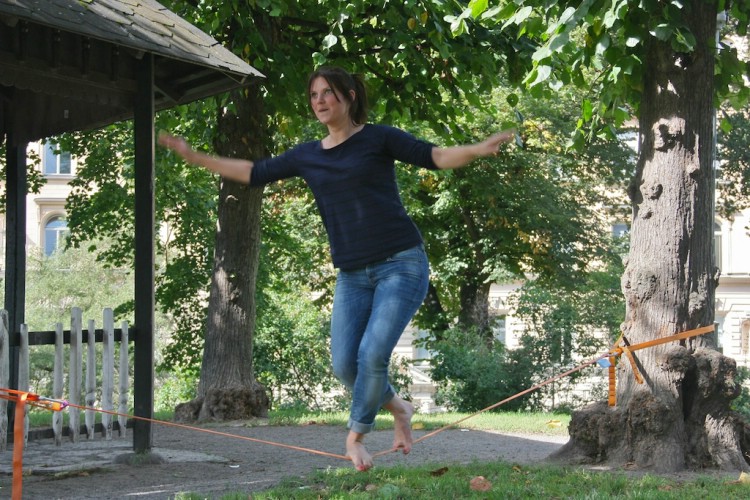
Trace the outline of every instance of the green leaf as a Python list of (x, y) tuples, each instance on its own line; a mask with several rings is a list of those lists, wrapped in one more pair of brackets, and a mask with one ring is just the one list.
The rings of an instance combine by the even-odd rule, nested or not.
[(625, 45), (630, 48), (634, 48), (635, 47), (639, 44), (641, 43), (641, 37), (638, 35), (632, 35), (627, 37), (625, 41)]
[(725, 117), (721, 120), (720, 124), (720, 128), (724, 133), (728, 133), (732, 131), (733, 127), (733, 126), (729, 120)]
[(488, 4), (488, 0), (471, 0), (469, 4), (469, 9), (471, 10), (471, 14), (474, 19), (478, 18), (481, 15), (487, 10)]
[(329, 34), (323, 39), (322, 46), (324, 50), (328, 50), (332, 47), (338, 43), (338, 37), (332, 34)]
[(504, 28), (512, 24), (516, 24), (519, 25), (523, 23), (528, 19), (531, 14), (533, 10), (531, 6), (524, 6), (515, 13), (503, 26)]
[(584, 99), (582, 106), (582, 113), (584, 121), (587, 122), (591, 120), (593, 116), (593, 103), (588, 99)]
[(519, 102), (519, 98), (517, 94), (513, 93), (511, 93), (506, 97), (506, 101), (510, 106), (515, 108)]
[(674, 27), (670, 24), (666, 23), (660, 23), (649, 32), (658, 39), (662, 41), (667, 41), (672, 35), (674, 31)]

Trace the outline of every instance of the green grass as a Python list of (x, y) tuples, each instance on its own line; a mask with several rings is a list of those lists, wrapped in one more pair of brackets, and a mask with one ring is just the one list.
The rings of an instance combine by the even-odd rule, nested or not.
[[(498, 432), (547, 435), (568, 435), (568, 424), (571, 416), (564, 414), (536, 413), (504, 413), (486, 412), (467, 419), (455, 427), (479, 430), (493, 430)], [(316, 412), (287, 410), (271, 411), (269, 418), (269, 425), (304, 425), (312, 422), (322, 425), (346, 426), (348, 414), (344, 412)], [(414, 415), (412, 422), (416, 429), (420, 426), (425, 430), (433, 430), (463, 420), (472, 415), (465, 413), (444, 413), (422, 414), (418, 413)], [(384, 411), (376, 417), (376, 429), (389, 429), (393, 427), (393, 418)]]
[[(673, 480), (665, 477), (649, 475), (633, 477), (618, 473), (593, 472), (580, 468), (568, 468), (545, 466), (520, 466), (499, 462), (484, 462), (467, 465), (445, 467), (435, 470), (428, 467), (408, 467), (376, 468), (363, 473), (350, 468), (333, 469), (315, 474), (303, 479), (289, 479), (273, 489), (252, 493), (253, 500), (301, 499), (449, 499), (601, 499), (605, 498), (702, 500), (706, 498), (743, 499), (750, 497), (750, 485), (706, 476), (688, 481)], [(221, 496), (223, 500), (248, 499), (247, 493)], [(196, 500), (204, 496), (193, 494), (182, 494), (175, 500)], [(487, 490), (479, 491), (472, 488), (472, 482), (482, 479)]]
[[(52, 418), (53, 412), (50, 410), (35, 408), (31, 408), (28, 414), (30, 428), (40, 428), (51, 427), (52, 423)], [(160, 411), (154, 413), (154, 419), (170, 421), (173, 416), (173, 412), (169, 411)], [(69, 421), (69, 409), (62, 410), (63, 420), (63, 425), (67, 425)], [(95, 422), (100, 424), (103, 413), (97, 412), (95, 415)], [(82, 410), (80, 414), (81, 423), (84, 423), (84, 411)], [(112, 416), (113, 420), (117, 420), (117, 416)]]
[[(725, 500), (750, 498), (750, 484), (705, 475), (687, 481), (652, 475), (636, 477), (621, 473), (598, 472), (580, 468), (545, 466), (521, 466), (505, 462), (477, 462), (469, 465), (452, 465), (437, 469), (433, 466), (405, 467), (376, 467), (366, 472), (357, 472), (351, 467), (332, 468), (301, 479), (288, 479), (275, 488), (251, 494), (254, 500), (309, 499), (423, 499), (428, 500), (448, 498), (467, 499), (584, 499), (588, 500), (610, 498), (635, 499), (692, 499), (721, 498)], [(562, 414), (534, 413), (501, 413), (487, 412), (467, 419), (456, 427), (524, 434), (567, 435), (570, 416)], [(300, 425), (309, 424), (345, 426), (348, 415), (342, 412), (315, 412), (285, 410), (271, 412), (269, 425)], [(430, 431), (462, 420), (470, 414), (444, 413), (440, 414), (415, 414), (413, 423)], [(377, 416), (376, 429), (390, 429), (394, 423), (388, 414)], [(472, 480), (484, 478), (488, 491), (472, 490)], [(245, 500), (249, 495), (239, 493), (222, 496), (222, 500)], [(196, 500), (204, 498), (201, 494), (183, 494), (174, 500)]]
[[(689, 480), (678, 480), (663, 476), (647, 475), (638, 477), (620, 473), (597, 472), (581, 468), (546, 466), (521, 466), (505, 462), (477, 462), (467, 465), (451, 465), (437, 469), (432, 466), (404, 467), (376, 467), (366, 472), (357, 472), (351, 467), (332, 468), (301, 479), (289, 479), (272, 489), (251, 494), (254, 500), (301, 499), (424, 499), (429, 500), (447, 498), (474, 499), (610, 499), (692, 499), (721, 498), (725, 500), (750, 498), (750, 484), (706, 475)], [(570, 417), (563, 414), (529, 413), (492, 413), (488, 412), (470, 418), (456, 426), (461, 428), (527, 434), (566, 435)], [(348, 416), (345, 412), (314, 412), (295, 410), (279, 410), (270, 412), (268, 425), (302, 425), (314, 422), (319, 425), (345, 426)], [(439, 414), (416, 414), (412, 422), (427, 431), (437, 429), (463, 419), (470, 414), (443, 413)], [(393, 419), (382, 413), (375, 422), (378, 429), (392, 428)], [(174, 500), (203, 500), (206, 496), (196, 492), (177, 495)], [(488, 490), (480, 492), (472, 488), (472, 480), (482, 477)], [(221, 496), (222, 500), (247, 500), (247, 492)], [(171, 420), (171, 412), (159, 412), (155, 417), (160, 420)], [(43, 420), (50, 422), (49, 411)]]

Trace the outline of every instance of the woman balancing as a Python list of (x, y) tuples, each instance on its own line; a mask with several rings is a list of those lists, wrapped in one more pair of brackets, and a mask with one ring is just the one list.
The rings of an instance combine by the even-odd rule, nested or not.
[(399, 338), (425, 298), (428, 286), (429, 267), (420, 232), (405, 211), (397, 187), (394, 165), (395, 160), (427, 169), (451, 169), (464, 166), (477, 158), (496, 154), (502, 144), (514, 140), (513, 129), (497, 133), (478, 143), (442, 148), (421, 140), (397, 128), (367, 123), (367, 99), (363, 79), (337, 67), (322, 67), (310, 75), (307, 89), (311, 108), (328, 133), (323, 139), (301, 144), (277, 156), (255, 161), (212, 156), (193, 150), (184, 139), (165, 134), (159, 136), (158, 143), (172, 150), (187, 162), (202, 166), (230, 180), (257, 186), (292, 177), (302, 177), (312, 191), (328, 235), (332, 260), (338, 271), (331, 322), (331, 351), (334, 374), (352, 393), (345, 452), (359, 471), (369, 470), (374, 461), (363, 444), (363, 437), (373, 429), (376, 415), (382, 407), (393, 415), (395, 423), (393, 450), (408, 454), (412, 448), (411, 421), (414, 410), (412, 404), (397, 395), (388, 380), (388, 368), (392, 352)]

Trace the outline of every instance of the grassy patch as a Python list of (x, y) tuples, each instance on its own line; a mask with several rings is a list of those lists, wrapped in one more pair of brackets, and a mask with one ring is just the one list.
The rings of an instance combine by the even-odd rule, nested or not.
[[(535, 413), (507, 413), (486, 412), (467, 419), (472, 414), (458, 413), (415, 414), (412, 421), (415, 429), (433, 430), (461, 421), (456, 427), (478, 430), (492, 430), (500, 432), (528, 434), (557, 435), (567, 436), (570, 416), (565, 414)], [(280, 410), (271, 412), (269, 419), (269, 425), (306, 425), (311, 424), (345, 426), (348, 419), (348, 414), (344, 412), (314, 412), (291, 410)], [(380, 413), (376, 419), (376, 429), (389, 429), (393, 427), (393, 418), (388, 413)]]
[[(287, 480), (277, 487), (263, 492), (254, 492), (252, 498), (256, 500), (297, 499), (395, 499), (400, 498), (421, 499), (456, 498), (467, 499), (510, 498), (514, 499), (537, 498), (591, 499), (610, 498), (624, 498), (700, 500), (707, 498), (744, 499), (750, 497), (750, 485), (709, 477), (702, 477), (688, 481), (678, 481), (658, 476), (631, 477), (618, 473), (591, 472), (584, 469), (552, 467), (521, 466), (498, 462), (445, 467), (435, 470), (428, 467), (409, 467), (377, 468), (365, 473), (357, 472), (352, 469), (333, 469), (315, 474), (303, 479)], [(247, 499), (247, 493), (221, 496), (223, 500)], [(186, 500), (203, 498), (199, 495), (187, 494), (176, 498)]]

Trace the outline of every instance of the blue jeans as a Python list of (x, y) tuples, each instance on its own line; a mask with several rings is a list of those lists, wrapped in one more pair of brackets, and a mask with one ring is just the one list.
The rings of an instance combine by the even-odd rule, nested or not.
[(348, 428), (359, 433), (369, 433), (373, 428), (376, 415), (382, 406), (394, 396), (395, 392), (388, 380), (388, 367), (392, 352), (404, 330), (426, 297), (429, 277), (429, 267), (424, 247), (419, 246), (399, 252), (386, 259), (352, 271), (339, 271), (336, 285), (331, 323), (331, 349), (334, 374), (353, 394)]

